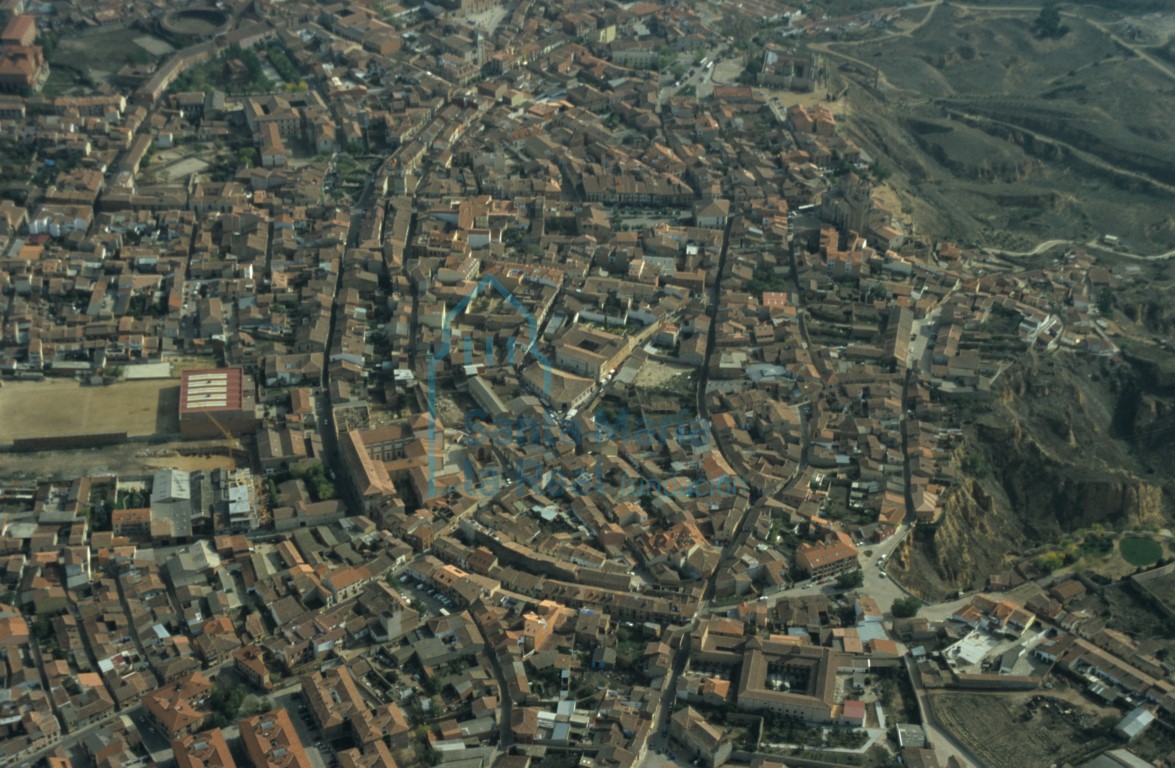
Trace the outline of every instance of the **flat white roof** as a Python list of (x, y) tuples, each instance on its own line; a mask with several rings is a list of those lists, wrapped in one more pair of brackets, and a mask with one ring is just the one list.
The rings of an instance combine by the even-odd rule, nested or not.
[(212, 399), (195, 402), (189, 400), (187, 404), (188, 409), (227, 407), (227, 399), (226, 398)]

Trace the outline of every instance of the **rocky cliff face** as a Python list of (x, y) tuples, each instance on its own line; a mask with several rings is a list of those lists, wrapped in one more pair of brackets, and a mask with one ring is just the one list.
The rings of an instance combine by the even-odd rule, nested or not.
[(1002, 570), (1009, 552), (1019, 551), (1025, 539), (1011, 515), (995, 506), (992, 499), (973, 478), (968, 478), (944, 501), (944, 513), (939, 524), (933, 528), (916, 530), (891, 560), (890, 571), (896, 571), (904, 586), (927, 597), (939, 598), (957, 589), (968, 588), (991, 572)]
[[(995, 399), (977, 412), (974, 421), (965, 427), (968, 438), (953, 455), (952, 465), (964, 477), (945, 499), (943, 517), (938, 527), (916, 531), (892, 563), (907, 586), (933, 599), (962, 588), (981, 587), (989, 574), (1006, 568), (1034, 548), (1056, 542), (1062, 535), (1100, 524), (1110, 528), (1159, 525), (1169, 518), (1175, 488), (1165, 456), (1168, 442), (1147, 438), (1172, 410), (1165, 396), (1150, 394), (1140, 399), (1137, 378), (1129, 369), (1106, 367), (1082, 370), (1079, 364), (1031, 361), (1008, 375)], [(1129, 418), (1129, 430), (1122, 430), (1121, 419)], [(1130, 398), (1131, 407), (1124, 407), (1121, 398)]]

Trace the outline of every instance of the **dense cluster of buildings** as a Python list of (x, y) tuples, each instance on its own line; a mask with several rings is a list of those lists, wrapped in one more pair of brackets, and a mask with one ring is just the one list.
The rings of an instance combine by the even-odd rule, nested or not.
[[(865, 669), (897, 667), (906, 637), (891, 638), (868, 595), (767, 597), (859, 569), (859, 552), (911, 524), (938, 524), (961, 477), (949, 398), (990, 390), (1014, 349), (1116, 352), (1096, 305), (1101, 291), (1133, 276), (1098, 268), (1080, 253), (1040, 270), (1009, 273), (947, 243), (920, 243), (876, 192), (868, 156), (839, 128), (832, 105), (779, 103), (818, 86), (820, 59), (786, 44), (802, 18), (794, 9), (753, 3), (779, 32), (750, 83), (711, 82), (706, 98), (664, 84), (657, 66), (730, 54), (718, 21), (686, 4), (511, 4), (458, 0), (392, 15), (359, 3), (230, 3), (231, 29), (203, 42), (173, 39), (177, 49), (131, 77), (130, 99), (111, 86), (71, 95), (36, 94), (45, 73), (37, 29), (133, 22), (154, 31), (160, 3), (51, 3), (60, 13), (28, 15), (8, 0), (0, 49), (0, 149), (4, 176), (22, 181), (25, 197), (0, 199), (0, 372), (11, 378), (74, 377), (90, 385), (179, 360), (176, 443), (223, 455), (234, 468), (117, 473), (3, 489), (13, 513), (0, 520), (0, 646), (5, 652), (0, 757), (70, 766), (75, 745), (101, 768), (173, 759), (182, 766), (309, 766), (315, 749), (349, 768), (420, 764), (525, 766), (548, 746), (580, 748), (588, 765), (634, 768), (661, 726), (713, 767), (731, 759), (735, 737), (706, 713), (719, 706), (754, 724), (776, 717), (857, 730), (878, 722), (879, 704), (848, 684)], [(1035, 649), (1072, 672), (1109, 681), (1149, 704), (1170, 705), (1157, 670), (1107, 666), (1095, 639), (1076, 631)], [(990, 601), (959, 610), (956, 625), (1026, 629), (1037, 610)], [(256, 59), (270, 87), (245, 87)], [(669, 689), (690, 706), (664, 711)], [(10, 88), (10, 70), (30, 75)]]

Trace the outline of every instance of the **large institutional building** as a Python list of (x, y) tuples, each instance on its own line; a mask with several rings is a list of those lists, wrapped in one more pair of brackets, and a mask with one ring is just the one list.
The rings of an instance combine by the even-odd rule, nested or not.
[(242, 434), (255, 431), (258, 423), (255, 406), (255, 395), (253, 381), (238, 368), (187, 370), (182, 375), (180, 389), (179, 416), (180, 433), (186, 438), (216, 438), (227, 433)]
[(691, 634), (691, 664), (739, 669), (735, 702), (738, 709), (753, 712), (767, 711), (813, 723), (827, 723), (836, 721), (840, 713), (840, 704), (835, 700), (837, 670), (846, 660), (843, 654), (828, 648), (809, 645), (801, 638), (779, 635), (745, 637), (741, 632), (725, 632), (721, 623), (707, 622)]

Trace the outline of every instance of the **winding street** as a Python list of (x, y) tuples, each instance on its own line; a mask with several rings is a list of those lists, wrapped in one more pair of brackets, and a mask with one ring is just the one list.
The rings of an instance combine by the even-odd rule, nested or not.
[(1069, 246), (1093, 249), (1122, 258), (1140, 261), (1164, 261), (1175, 257), (1175, 248), (1159, 254), (1146, 255), (1124, 252), (1105, 247), (1095, 240), (1085, 241), (1062, 239), (1050, 239), (1040, 243), (1030, 250), (1019, 252), (1009, 251), (993, 247), (981, 246), (980, 250), (989, 255), (1010, 258), (1024, 258), (1037, 256), (1051, 249), (1063, 246)]

